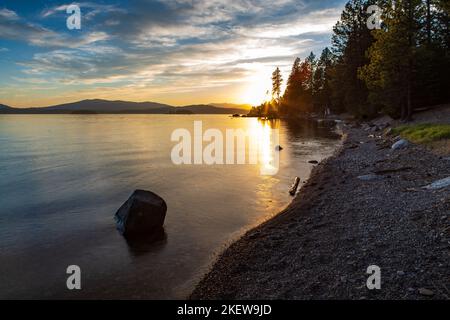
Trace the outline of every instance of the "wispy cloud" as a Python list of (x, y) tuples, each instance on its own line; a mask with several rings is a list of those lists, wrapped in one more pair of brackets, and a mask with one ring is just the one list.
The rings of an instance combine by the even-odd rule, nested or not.
[(60, 13), (66, 13), (67, 8), (71, 5), (77, 5), (84, 10), (88, 9), (84, 18), (89, 20), (93, 18), (97, 15), (103, 13), (122, 12), (123, 14), (126, 10), (119, 8), (115, 5), (110, 5), (88, 2), (71, 2), (71, 3), (55, 6), (49, 9), (46, 9), (41, 12), (41, 17), (46, 18), (54, 15)]
[(0, 9), (0, 17), (7, 20), (16, 20), (18, 19), (18, 15), (14, 11), (3, 8), (4, 9)]

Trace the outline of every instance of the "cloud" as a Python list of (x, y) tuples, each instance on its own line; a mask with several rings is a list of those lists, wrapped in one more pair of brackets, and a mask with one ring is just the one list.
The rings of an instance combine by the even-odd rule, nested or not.
[[(73, 36), (73, 34), (58, 32), (52, 30), (35, 23), (33, 23), (21, 18), (16, 14), (14, 12), (14, 19), (0, 19), (0, 39), (5, 39), (25, 42), (31, 45), (50, 48), (57, 48), (66, 47), (72, 48), (81, 46), (100, 41), (104, 41), (109, 39), (109, 36), (104, 31), (85, 32), (78, 36)], [(2, 9), (11, 12), (10, 10)], [(10, 12), (8, 16), (12, 15)]]
[(13, 11), (5, 8), (0, 10), (0, 17), (7, 20), (16, 20), (18, 19), (18, 15)]
[(330, 31), (337, 21), (340, 14), (341, 10), (336, 8), (326, 9), (312, 12), (306, 16), (298, 17), (288, 21), (276, 24), (264, 24), (248, 27), (244, 27), (242, 28), (238, 27), (235, 29), (237, 33), (248, 36), (252, 36), (264, 38), (273, 38), (277, 39), (283, 37), (288, 37), (311, 33), (330, 33)]
[(101, 4), (89, 2), (75, 2), (73, 3), (65, 4), (53, 7), (49, 9), (42, 11), (41, 16), (43, 18), (47, 18), (59, 13), (63, 13), (66, 14), (66, 11), (69, 6), (74, 4), (80, 7), (81, 11), (84, 15), (83, 18), (88, 20), (92, 19), (99, 14), (105, 13), (120, 12), (127, 12), (123, 9), (119, 8), (115, 5), (111, 5)]

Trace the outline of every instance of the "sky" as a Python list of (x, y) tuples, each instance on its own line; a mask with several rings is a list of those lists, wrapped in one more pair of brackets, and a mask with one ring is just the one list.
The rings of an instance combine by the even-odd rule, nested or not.
[[(89, 99), (141, 101), (153, 101), (175, 105), (182, 105), (220, 102), (258, 104), (268, 98), (267, 92), (271, 86), (271, 74), (276, 67), (281, 67), (283, 78), (287, 78), (295, 57), (305, 58), (312, 50), (317, 56), (330, 43), (332, 26), (337, 22), (346, 0), (138, 0), (95, 1), (79, 2), (25, 0), (1, 0), (0, 8), (0, 103), (15, 107), (38, 107)], [(78, 5), (81, 12), (81, 29), (68, 30), (66, 21), (70, 14), (65, 11), (70, 4)]]

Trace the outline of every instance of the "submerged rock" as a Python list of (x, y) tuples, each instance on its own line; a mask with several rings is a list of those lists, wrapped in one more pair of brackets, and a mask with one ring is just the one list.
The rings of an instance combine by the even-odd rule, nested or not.
[(393, 144), (391, 148), (392, 149), (394, 150), (403, 149), (409, 146), (409, 142), (408, 141), (404, 139), (400, 139), (400, 140)]
[(157, 195), (149, 191), (141, 190), (135, 190), (128, 200), (123, 204), (115, 214), (116, 228), (124, 237), (145, 236), (149, 236), (153, 234), (160, 234), (163, 226), (167, 208), (165, 201)]

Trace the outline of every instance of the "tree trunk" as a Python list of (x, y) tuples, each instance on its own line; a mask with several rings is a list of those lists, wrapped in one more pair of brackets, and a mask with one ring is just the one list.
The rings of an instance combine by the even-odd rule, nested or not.
[(408, 58), (407, 83), (407, 90), (406, 95), (407, 93), (406, 114), (406, 121), (410, 121), (412, 118), (412, 111), (411, 90), (412, 74), (413, 74), (412, 70), (413, 66), (412, 59), (414, 42), (413, 41), (413, 7), (412, 0), (409, 0), (409, 8), (408, 13), (409, 17), (408, 22), (408, 43), (409, 47)]
[(405, 121), (406, 119), (406, 104), (404, 103), (402, 103), (401, 108), (401, 117), (400, 119), (401, 121)]
[(407, 108), (406, 117), (406, 121), (408, 121), (408, 122), (412, 120), (412, 109), (411, 92), (411, 82), (409, 78), (408, 82), (407, 93)]
[(431, 0), (427, 0), (426, 2), (427, 12), (426, 22), (427, 40), (427, 44), (430, 45), (431, 43)]

